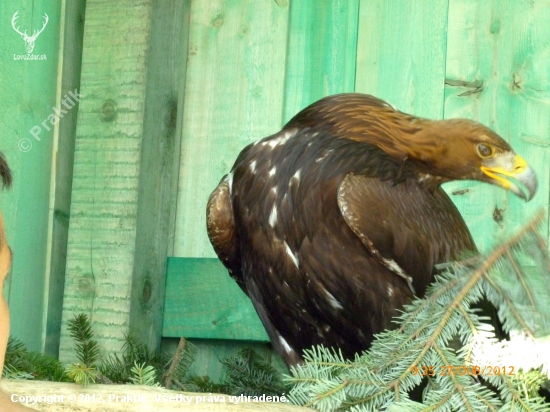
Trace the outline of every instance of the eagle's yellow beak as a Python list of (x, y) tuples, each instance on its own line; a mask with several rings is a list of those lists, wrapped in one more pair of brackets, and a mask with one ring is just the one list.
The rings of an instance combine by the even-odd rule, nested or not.
[[(524, 159), (516, 154), (512, 167), (502, 165), (496, 158), (496, 164), (489, 166), (481, 166), (481, 171), (490, 178), (491, 182), (508, 190), (527, 201), (531, 200), (537, 191), (537, 178), (535, 172), (527, 163)], [(515, 182), (521, 184), (520, 188)]]

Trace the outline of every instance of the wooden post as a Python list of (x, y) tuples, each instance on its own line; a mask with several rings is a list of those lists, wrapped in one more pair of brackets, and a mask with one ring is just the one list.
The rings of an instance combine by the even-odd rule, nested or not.
[[(44, 352), (57, 358), (59, 350), (62, 310), (66, 265), (67, 244), (70, 215), (71, 194), (78, 102), (75, 106), (69, 110), (60, 123), (54, 139), (55, 163), (55, 176), (50, 199), (50, 234), (51, 238), (50, 263), (47, 267), (46, 277), (48, 280), (47, 305), (44, 309), (45, 333)], [(59, 68), (61, 74), (58, 84), (58, 98), (61, 100), (71, 92), (80, 90), (80, 79), (85, 9), (86, 0), (63, 0), (63, 24), (61, 28), (63, 36), (61, 40), (62, 48), (60, 52)]]
[[(54, 155), (53, 149), (56, 129), (63, 120), (55, 111), (59, 103), (58, 61), (61, 0), (51, 1), (42, 0), (28, 1), (4, 0), (0, 9), (0, 40), (2, 57), (0, 61), (0, 87), (1, 93), (0, 106), (0, 148), (5, 154), (14, 175), (14, 185), (11, 191), (3, 193), (0, 202), (6, 225), (7, 236), (13, 251), (12, 270), (5, 289), (11, 312), (11, 334), (25, 342), (29, 350), (38, 351), (44, 348), (44, 321), (45, 295), (49, 287), (49, 279), (45, 276), (48, 264), (51, 182), (54, 177), (51, 166)], [(22, 38), (25, 32), (31, 33), (40, 31), (32, 46)]]
[(126, 0), (114, 2), (105, 0), (88, 0), (86, 4), (86, 18), (81, 78), (81, 92), (84, 96), (80, 103), (75, 149), (70, 221), (60, 349), (60, 358), (65, 361), (75, 359), (74, 344), (66, 329), (66, 322), (80, 312), (88, 314), (93, 323), (95, 335), (101, 348), (107, 352), (119, 351), (125, 335), (129, 332), (130, 312), (135, 253), (140, 169), (144, 126), (143, 120), (146, 89), (148, 51), (153, 5), (152, 0)]
[(136, 233), (130, 313), (130, 333), (139, 338), (153, 349), (159, 348), (162, 328), (165, 290), (165, 278), (167, 257), (173, 246), (180, 152), (180, 142), (183, 111), (189, 20), (189, 1), (170, 0), (153, 2), (151, 32), (146, 83), (145, 107), (141, 148), (136, 229)]

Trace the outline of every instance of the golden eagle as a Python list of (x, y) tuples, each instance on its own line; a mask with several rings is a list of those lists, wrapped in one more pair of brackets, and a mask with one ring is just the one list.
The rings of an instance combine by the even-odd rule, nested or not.
[(233, 167), (210, 196), (207, 208), (208, 235), (216, 253), (231, 275), (250, 298), (275, 348), (290, 366), (301, 361), (302, 350), (318, 344), (340, 348), (345, 357), (369, 348), (374, 334), (392, 326), (392, 318), (415, 295), (422, 297), (434, 274), (434, 265), (455, 259), (465, 251), (477, 251), (463, 218), (440, 185), (445, 182), (461, 179), (477, 180), (500, 186), (529, 201), (537, 190), (536, 175), (523, 159), (497, 134), (477, 122), (463, 119), (433, 121), (402, 113), (383, 101), (370, 95), (350, 93), (326, 97), (305, 108), (287, 123), (280, 132), (249, 145), (239, 155)]

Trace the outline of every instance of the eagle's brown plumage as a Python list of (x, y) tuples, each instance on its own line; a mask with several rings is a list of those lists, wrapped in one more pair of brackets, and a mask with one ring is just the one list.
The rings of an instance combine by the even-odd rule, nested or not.
[(375, 333), (391, 326), (391, 318), (415, 295), (422, 296), (433, 277), (434, 264), (456, 259), (463, 251), (477, 250), (469, 231), (455, 206), (440, 187), (441, 183), (457, 179), (473, 179), (499, 185), (529, 200), (536, 190), (535, 174), (503, 139), (486, 127), (469, 120), (430, 121), (399, 112), (383, 101), (369, 95), (342, 94), (324, 98), (301, 111), (279, 132), (248, 146), (241, 152), (229, 174), (224, 177), (209, 199), (207, 211), (208, 234), (218, 256), (253, 303), (274, 346), (290, 365), (300, 362), (302, 350), (316, 344), (339, 347), (347, 358), (369, 347)]

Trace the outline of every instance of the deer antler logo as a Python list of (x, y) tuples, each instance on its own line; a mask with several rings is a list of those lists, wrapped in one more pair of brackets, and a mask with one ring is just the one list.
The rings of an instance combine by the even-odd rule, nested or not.
[(18, 11), (16, 11), (12, 18), (12, 26), (15, 31), (20, 34), (23, 39), (26, 43), (26, 49), (29, 54), (33, 51), (35, 44), (37, 38), (44, 29), (49, 21), (49, 17), (45, 12), (44, 16), (44, 22), (42, 28), (39, 30), (34, 30), (32, 36), (28, 35), (26, 30), (23, 32), (20, 31), (18, 27), (16, 27), (16, 20), (19, 18)]

